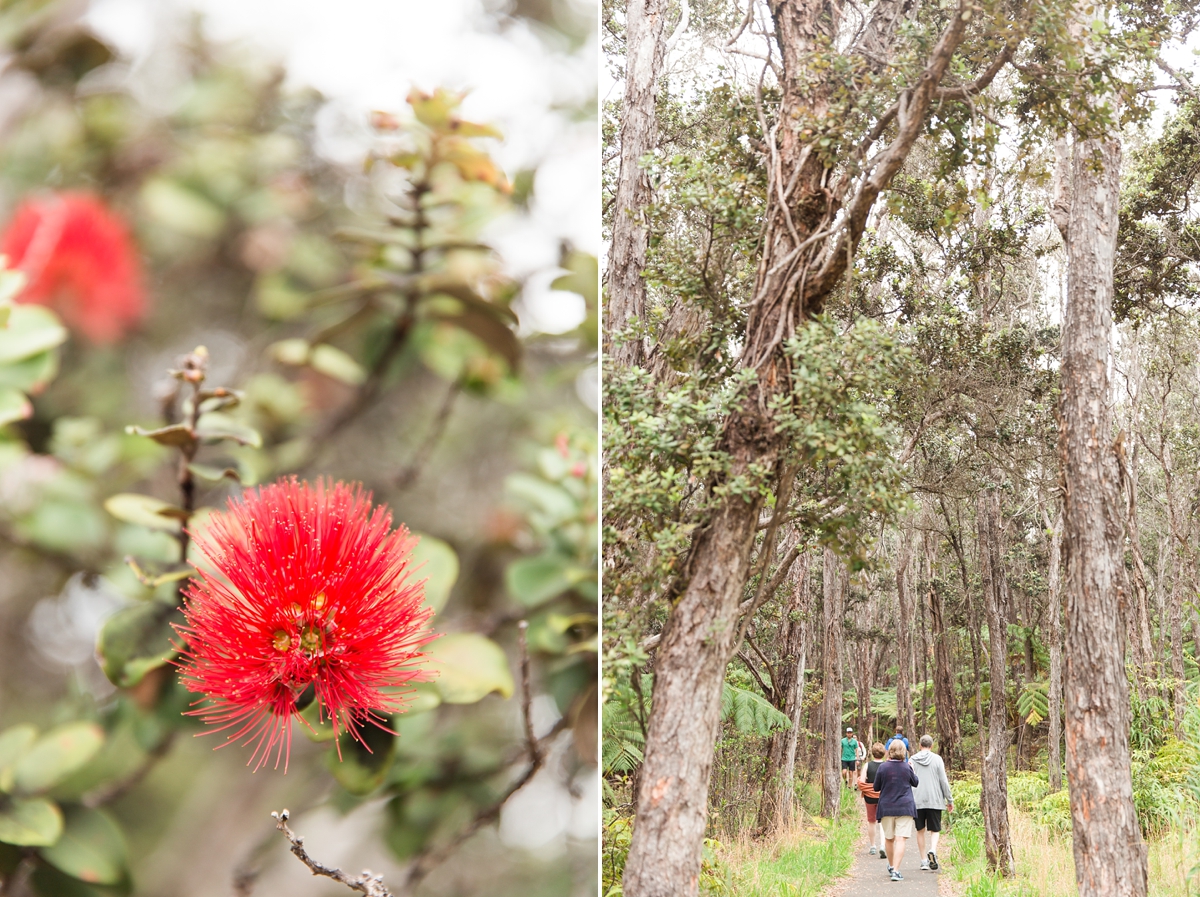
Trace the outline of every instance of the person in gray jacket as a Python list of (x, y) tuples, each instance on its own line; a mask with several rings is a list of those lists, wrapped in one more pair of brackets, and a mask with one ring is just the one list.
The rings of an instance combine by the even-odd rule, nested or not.
[[(923, 857), (921, 870), (937, 870), (939, 866), (936, 853), (941, 824), (941, 817), (943, 809), (953, 812), (953, 802), (950, 786), (942, 758), (931, 750), (933, 743), (932, 737), (927, 734), (920, 738), (920, 750), (911, 756), (910, 763), (920, 782), (912, 788), (916, 812), (916, 835), (919, 855)], [(930, 834), (929, 851), (925, 850), (925, 836), (927, 829)]]

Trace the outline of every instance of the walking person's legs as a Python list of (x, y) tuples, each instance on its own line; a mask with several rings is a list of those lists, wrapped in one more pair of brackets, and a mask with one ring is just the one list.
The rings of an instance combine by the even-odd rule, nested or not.
[(940, 832), (942, 811), (937, 809), (927, 809), (920, 811), (923, 815), (922, 821), (929, 833), (929, 846), (927, 854), (921, 847), (921, 856), (931, 870), (937, 870), (939, 866), (937, 855), (937, 846)]
[(904, 857), (906, 840), (913, 834), (913, 818), (909, 816), (889, 816), (882, 819), (883, 834), (886, 840), (890, 876), (893, 881), (903, 880), (900, 868)]

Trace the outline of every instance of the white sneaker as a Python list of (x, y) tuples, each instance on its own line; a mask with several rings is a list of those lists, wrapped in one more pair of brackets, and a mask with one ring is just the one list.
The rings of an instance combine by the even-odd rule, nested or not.
[(925, 871), (930, 871), (930, 866), (928, 861), (923, 861), (920, 866), (920, 870)]
[(877, 855), (878, 852), (876, 846), (872, 845), (869, 851), (869, 855), (873, 856)]

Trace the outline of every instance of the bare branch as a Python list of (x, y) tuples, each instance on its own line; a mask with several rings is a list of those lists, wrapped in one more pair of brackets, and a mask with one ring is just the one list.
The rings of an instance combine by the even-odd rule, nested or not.
[[(1177, 70), (1160, 58), (1155, 58), (1155, 65), (1161, 70), (1173, 78), (1177, 83), (1180, 89), (1194, 97), (1198, 95), (1186, 73), (1181, 72)], [(1170, 86), (1157, 86), (1152, 89), (1166, 89)]]
[(276, 819), (276, 828), (283, 833), (290, 843), (290, 851), (311, 870), (313, 875), (328, 877), (352, 889), (372, 897), (393, 897), (392, 893), (383, 885), (382, 876), (373, 876), (369, 870), (364, 870), (360, 876), (352, 878), (338, 868), (327, 866), (313, 859), (304, 848), (304, 839), (293, 832), (287, 824), (290, 812), (284, 808), (280, 813), (272, 812), (271, 816)]

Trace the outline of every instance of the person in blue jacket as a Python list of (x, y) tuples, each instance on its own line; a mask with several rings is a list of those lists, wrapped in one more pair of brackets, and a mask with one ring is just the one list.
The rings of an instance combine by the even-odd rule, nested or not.
[(917, 812), (912, 789), (919, 784), (919, 778), (910, 765), (905, 762), (906, 752), (904, 742), (893, 737), (887, 752), (888, 760), (876, 772), (874, 786), (879, 795), (877, 813), (884, 835), (889, 874), (892, 881), (902, 881), (903, 877), (899, 870), (903, 858), (906, 840), (913, 835), (915, 818)]
[(911, 753), (911, 749), (909, 741), (904, 734), (902, 725), (897, 724), (895, 733), (889, 738), (885, 744), (885, 750), (889, 749), (892, 742), (898, 740), (903, 743), (905, 750), (905, 760)]

